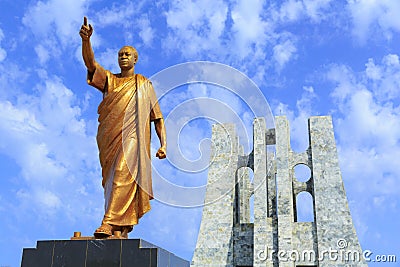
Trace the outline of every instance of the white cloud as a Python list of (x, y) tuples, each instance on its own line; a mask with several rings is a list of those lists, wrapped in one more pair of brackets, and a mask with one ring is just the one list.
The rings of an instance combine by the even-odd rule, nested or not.
[(308, 136), (308, 126), (307, 122), (310, 116), (314, 116), (319, 115), (314, 112), (313, 102), (318, 98), (314, 91), (313, 87), (309, 86), (303, 86), (303, 92), (301, 98), (296, 101), (296, 109), (294, 110), (290, 109), (288, 105), (284, 103), (279, 102), (274, 105), (274, 114), (286, 116), (289, 121), (290, 128), (291, 142), (291, 146), (293, 150), (300, 153), (305, 151), (309, 147)]
[(366, 72), (367, 78), (374, 80), (380, 80), (382, 77), (382, 70), (378, 67), (380, 66), (376, 66), (373, 59), (371, 57), (368, 61), (368, 62), (366, 65)]
[[(233, 22), (232, 29), (234, 35), (233, 39), (235, 43), (236, 54), (242, 59), (249, 55), (253, 55), (256, 53), (261, 53), (262, 48), (266, 45), (270, 25), (260, 16), (263, 14), (263, 1), (255, 0), (250, 1), (240, 0), (232, 8), (231, 14)], [(251, 48), (254, 44), (255, 48)]]
[(400, 73), (398, 55), (387, 55), (382, 60), (382, 64), (375, 64), (373, 59), (369, 59), (364, 72), (357, 73), (344, 66), (333, 66), (327, 78), (335, 83), (335, 88), (331, 96), (337, 105), (335, 124), (339, 145), (341, 165), (346, 177), (351, 180), (358, 192), (363, 194), (370, 192), (361, 199), (373, 196), (381, 198), (385, 195), (392, 195), (397, 193), (394, 188), (398, 188), (400, 184), (400, 172), (397, 167), (397, 160), (400, 155), (400, 106), (394, 101), (400, 97), (394, 93), (400, 91), (400, 84), (396, 78)]
[(319, 22), (327, 18), (329, 14), (327, 11), (329, 7), (332, 0), (287, 0), (280, 6), (279, 11), (274, 10), (274, 15), (278, 17), (282, 22), (292, 22), (296, 21), (305, 17), (310, 18), (312, 22)]
[(400, 12), (400, 2), (396, 0), (383, 0), (379, 1), (363, 0), (348, 0), (348, 8), (352, 16), (354, 27), (353, 34), (363, 43), (370, 39), (371, 34), (383, 34), (386, 39), (391, 39), (394, 33), (400, 31), (400, 18), (398, 15)]
[[(282, 22), (273, 4), (267, 6), (264, 1), (254, 0), (251, 1), (237, 1), (229, 4), (223, 1), (172, 1), (169, 5), (169, 9), (165, 14), (169, 33), (163, 43), (166, 51), (173, 52), (177, 50), (186, 59), (210, 59), (214, 61), (222, 61), (239, 68), (258, 82), (263, 82), (269, 68), (274, 67), (280, 72), (287, 63), (296, 58), (297, 49), (294, 41), (295, 37), (289, 32), (276, 29), (288, 21)], [(322, 0), (320, 1), (308, 1), (300, 2), (288, 1), (282, 7), (282, 17), (285, 12), (298, 19), (296, 10), (311, 17), (316, 21), (323, 15), (323, 11), (328, 7), (331, 1)], [(273, 51), (272, 60), (270, 55), (269, 51)]]
[(25, 32), (21, 36), (21, 40), (20, 41), (32, 43), (37, 42), (37, 44), (33, 46), (39, 60), (40, 64), (44, 65), (50, 60), (62, 57), (64, 51), (70, 49), (71, 45), (77, 45), (77, 41), (80, 39), (78, 34), (80, 26), (83, 21), (83, 17), (87, 11), (87, 5), (85, 0), (73, 0), (69, 1), (57, 0), (49, 0), (47, 1), (37, 1), (30, 4), (22, 18), (22, 24), (33, 34), (33, 38), (23, 29)]
[(49, 53), (48, 49), (47, 49), (41, 44), (37, 44), (39, 45), (35, 46), (35, 51), (39, 59), (39, 61), (42, 65), (46, 63), (48, 61), (49, 57)]
[(140, 30), (139, 35), (143, 42), (146, 46), (151, 46), (155, 33), (154, 29), (151, 26), (148, 16), (144, 15), (139, 19), (138, 24), (139, 24), (141, 29)]
[(38, 198), (40, 205), (42, 205), (47, 209), (56, 209), (60, 207), (61, 205), (61, 201), (59, 197), (53, 192), (51, 192), (47, 190), (39, 190), (36, 197)]
[[(20, 175), (23, 179), (22, 185), (17, 194), (19, 202), (13, 204), (17, 213), (11, 214), (19, 218), (19, 212), (30, 216), (34, 210), (39, 223), (43, 223), (40, 218), (49, 223), (57, 219), (56, 215), (60, 212), (72, 222), (78, 214), (92, 220), (89, 213), (93, 214), (94, 210), (88, 211), (87, 206), (81, 204), (84, 191), (96, 191), (96, 187), (92, 184), (96, 179), (101, 180), (97, 157), (97, 149), (94, 136), (86, 135), (87, 128), (85, 123), (82, 119), (79, 103), (70, 89), (66, 88), (57, 77), (46, 78), (42, 77), (44, 82), (36, 86), (37, 92), (31, 95), (23, 94), (18, 95), (15, 103), (5, 100), (0, 100), (1, 116), (0, 134), (2, 137), (0, 143), (0, 152), (14, 160), (20, 169)], [(93, 194), (83, 202), (85, 203), (93, 202), (92, 198), (98, 196)]]
[(332, 67), (331, 67), (327, 73), (326, 75), (328, 79), (337, 83), (337, 85), (333, 91), (331, 92), (331, 96), (336, 100), (341, 101), (347, 97), (352, 91), (355, 84), (355, 75), (351, 69), (347, 66), (341, 65), (336, 65)]
[(38, 1), (30, 6), (24, 16), (22, 21), (25, 26), (31, 29), (34, 34), (38, 39), (49, 40), (57, 40), (57, 44), (59, 47), (63, 47), (77, 38), (71, 38), (71, 36), (76, 36), (79, 29), (79, 24), (83, 22), (83, 17), (86, 11), (87, 6), (84, 0), (74, 0), (70, 1), (56, 0), (50, 0), (46, 2)]
[(387, 100), (392, 98), (395, 99), (399, 97), (398, 89), (400, 88), (400, 63), (398, 55), (394, 54), (389, 54), (382, 59), (381, 64), (376, 65), (373, 59), (369, 59), (366, 65), (366, 73), (367, 81), (369, 85), (373, 91), (375, 96), (379, 100)]
[(303, 0), (304, 8), (305, 6), (306, 13), (313, 21), (317, 22), (323, 19), (327, 18), (327, 10), (329, 9), (330, 5), (333, 0)]
[(227, 17), (228, 7), (223, 0), (213, 1), (209, 0), (205, 1), (194, 1), (185, 0), (183, 1), (171, 1), (170, 8), (165, 14), (168, 27), (171, 29), (164, 46), (169, 50), (179, 49), (184, 56), (189, 57), (197, 57), (204, 53), (211, 53), (216, 54), (224, 51), (220, 49)]
[(5, 50), (1, 48), (0, 49), (0, 62), (1, 62), (6, 58), (7, 54)]
[(297, 49), (291, 40), (287, 39), (289, 40), (286, 40), (282, 43), (275, 45), (273, 49), (273, 57), (277, 64), (277, 69), (280, 70), (294, 57), (297, 50)]
[[(1, 46), (0, 49), (0, 62), (1, 62), (6, 58), (7, 54), (7, 53)], [(0, 29), (0, 45), (1, 43), (4, 38), (5, 37), (3, 32), (1, 28)]]
[(280, 8), (279, 16), (282, 21), (294, 21), (298, 19), (299, 19), (303, 12), (304, 7), (302, 1), (290, 0), (285, 2), (284, 2)]
[(134, 3), (129, 1), (118, 5), (114, 4), (110, 7), (108, 7), (98, 12), (97, 12), (95, 20), (97, 25), (100, 27), (105, 27), (110, 25), (128, 27), (132, 26), (132, 16), (139, 14), (143, 6), (144, 2), (136, 2)]
[[(119, 73), (120, 69), (118, 63), (118, 52), (120, 48), (116, 48), (114, 49), (106, 48), (104, 52), (97, 54), (95, 54), (96, 60), (100, 65), (114, 73)], [(139, 61), (140, 59), (140, 53), (139, 55)]]
[(13, 62), (7, 62), (7, 64), (0, 64), (0, 88), (3, 88), (3, 90), (0, 90), (0, 99), (7, 99), (11, 96), (19, 95), (24, 89), (24, 85), (29, 77), (29, 73), (27, 72), (25, 68), (21, 68)]

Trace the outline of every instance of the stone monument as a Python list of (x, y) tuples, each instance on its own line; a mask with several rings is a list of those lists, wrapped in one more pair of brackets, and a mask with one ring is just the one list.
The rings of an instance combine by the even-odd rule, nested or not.
[[(232, 124), (214, 125), (212, 129), (212, 161), (209, 169), (205, 203), (198, 239), (191, 266), (228, 266), (233, 267), (256, 266), (298, 266), (367, 266), (363, 261), (361, 248), (353, 225), (340, 171), (331, 117), (310, 117), (309, 122), (309, 148), (302, 153), (295, 153), (290, 146), (290, 134), (288, 120), (283, 116), (277, 116), (275, 120), (275, 129), (266, 129), (265, 118), (255, 118), (253, 125), (253, 151), (248, 155), (244, 155)], [(301, 192), (308, 192), (313, 198), (313, 222), (298, 222), (296, 205), (297, 195)], [(300, 164), (308, 166), (311, 171), (311, 176), (307, 182), (299, 182), (294, 175), (294, 167)], [(254, 222), (250, 222), (250, 196), (254, 196)], [(253, 171), (254, 177), (250, 182), (247, 167)], [(275, 153), (266, 148), (275, 145)]]

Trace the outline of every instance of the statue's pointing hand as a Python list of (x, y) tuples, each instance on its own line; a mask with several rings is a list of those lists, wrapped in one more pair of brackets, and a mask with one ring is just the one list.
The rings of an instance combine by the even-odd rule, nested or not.
[(90, 23), (89, 26), (87, 22), (87, 17), (84, 17), (84, 21), (79, 33), (82, 39), (85, 40), (89, 40), (93, 32), (93, 29)]

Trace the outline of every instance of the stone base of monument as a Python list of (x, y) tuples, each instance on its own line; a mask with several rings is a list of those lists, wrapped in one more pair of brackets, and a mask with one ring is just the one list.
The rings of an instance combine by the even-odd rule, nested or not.
[(163, 249), (141, 239), (90, 239), (86, 240), (63, 240), (37, 241), (37, 248), (24, 248), (23, 253), (21, 267), (57, 267), (55, 266), (72, 267), (131, 267), (188, 267), (190, 263)]

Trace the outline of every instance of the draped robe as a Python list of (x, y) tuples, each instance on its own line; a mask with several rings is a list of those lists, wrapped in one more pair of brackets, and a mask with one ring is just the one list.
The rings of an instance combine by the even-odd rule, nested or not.
[(94, 74), (88, 73), (88, 83), (103, 92), (104, 97), (98, 108), (99, 122), (97, 137), (100, 161), (102, 169), (102, 184), (104, 189), (105, 203), (105, 214), (102, 222), (110, 225), (125, 226), (137, 225), (138, 221), (150, 208), (150, 201), (153, 197), (152, 190), (150, 153), (150, 121), (163, 118), (162, 116), (152, 84), (148, 79), (139, 74), (129, 77), (120, 77), (120, 74), (114, 74), (97, 64)]

